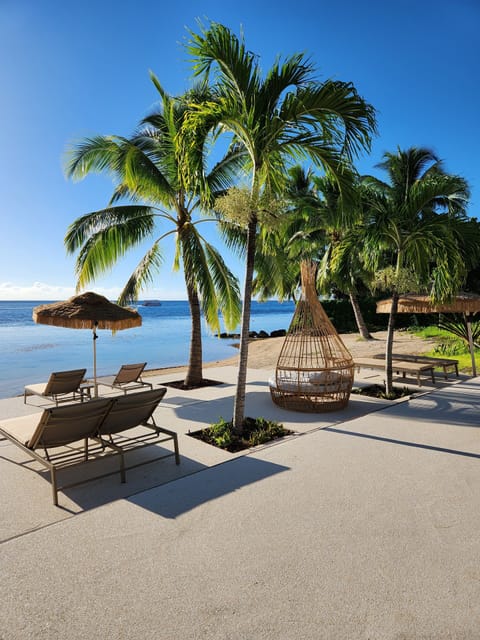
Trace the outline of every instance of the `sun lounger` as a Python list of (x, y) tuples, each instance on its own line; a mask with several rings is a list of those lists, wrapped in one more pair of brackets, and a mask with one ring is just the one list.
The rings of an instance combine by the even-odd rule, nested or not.
[[(421, 386), (420, 374), (425, 374), (430, 375), (433, 383), (435, 383), (434, 366), (428, 363), (401, 361), (399, 360), (394, 360), (392, 364), (393, 373), (402, 374), (403, 378), (408, 374), (412, 374), (416, 377), (418, 385)], [(355, 367), (359, 370), (362, 368), (367, 368), (381, 370), (385, 370), (385, 361), (375, 357), (371, 358), (355, 358)]]
[(96, 399), (81, 403), (52, 407), (35, 414), (0, 421), (0, 434), (6, 438), (50, 471), (54, 505), (58, 505), (58, 491), (81, 484), (90, 480), (104, 477), (116, 472), (109, 472), (72, 483), (59, 486), (57, 480), (57, 471), (65, 467), (95, 461), (106, 455), (119, 455), (120, 459), (119, 471), (122, 483), (126, 481), (125, 453), (130, 450), (172, 440), (175, 451), (166, 453), (162, 450), (162, 455), (128, 467), (131, 468), (170, 456), (175, 456), (176, 464), (180, 464), (177, 433), (157, 426), (153, 419), (153, 413), (166, 392), (165, 387), (157, 390), (140, 392), (128, 395)]
[(98, 434), (102, 441), (120, 449), (124, 453), (131, 450), (171, 440), (174, 447), (174, 451), (131, 465), (125, 468), (129, 469), (174, 455), (176, 464), (180, 464), (177, 433), (159, 426), (155, 422), (153, 414), (166, 393), (167, 389), (163, 387), (158, 389), (140, 392), (116, 397), (111, 409), (103, 421), (99, 429)]
[(142, 380), (141, 375), (145, 369), (146, 363), (139, 363), (137, 364), (132, 364), (122, 365), (120, 369), (116, 375), (97, 378), (97, 384), (108, 386), (114, 389), (122, 390), (126, 394), (128, 391), (146, 387), (153, 389), (153, 385)]
[[(52, 407), (43, 410), (43, 412), (0, 421), (0, 433), (11, 442), (16, 445), (50, 471), (54, 505), (58, 505), (58, 491), (75, 485), (57, 486), (57, 470), (64, 467), (86, 462), (89, 458), (89, 439), (97, 436), (98, 430), (107, 413), (111, 409), (112, 398), (104, 398), (82, 403)], [(73, 447), (71, 443), (78, 443), (78, 447)], [(52, 452), (52, 448), (58, 451)]]
[(70, 401), (78, 399), (83, 401), (85, 393), (81, 386), (87, 369), (79, 369), (77, 370), (63, 371), (51, 373), (49, 380), (45, 383), (33, 384), (25, 387), (24, 392), (24, 403), (27, 404), (27, 395), (37, 395), (55, 402), (56, 406), (60, 402)]

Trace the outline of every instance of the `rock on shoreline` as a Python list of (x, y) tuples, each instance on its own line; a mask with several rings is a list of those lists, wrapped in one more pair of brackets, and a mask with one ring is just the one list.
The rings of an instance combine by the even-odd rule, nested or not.
[[(254, 331), (249, 331), (249, 338), (254, 339), (260, 339), (280, 337), (284, 337), (286, 334), (286, 329), (278, 329), (280, 330), (275, 330), (269, 333), (263, 330), (258, 332)], [(215, 336), (224, 339), (240, 339), (240, 333), (225, 333), (223, 332), (219, 334), (215, 334)]]

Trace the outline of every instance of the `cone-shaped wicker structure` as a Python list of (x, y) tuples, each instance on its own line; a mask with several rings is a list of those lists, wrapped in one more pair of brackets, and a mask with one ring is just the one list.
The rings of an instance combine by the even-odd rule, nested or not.
[(306, 412), (323, 412), (341, 409), (348, 404), (354, 377), (354, 364), (353, 359), (325, 312), (318, 298), (315, 284), (317, 265), (309, 260), (301, 263), (302, 297), (298, 303), (279, 356), (275, 373), (275, 379), (270, 381), (270, 391), (273, 402), (280, 406), (288, 409)]

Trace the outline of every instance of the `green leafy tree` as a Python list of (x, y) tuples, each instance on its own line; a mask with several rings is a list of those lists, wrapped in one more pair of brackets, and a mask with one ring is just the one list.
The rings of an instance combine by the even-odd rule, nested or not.
[[(288, 168), (299, 161), (310, 160), (317, 166), (335, 176), (342, 190), (348, 186), (343, 179), (345, 162), (361, 150), (369, 148), (371, 136), (375, 130), (374, 110), (358, 94), (352, 83), (329, 80), (317, 82), (312, 63), (300, 53), (276, 61), (263, 77), (257, 56), (246, 48), (243, 38), (239, 38), (226, 27), (217, 23), (212, 23), (197, 33), (191, 32), (187, 49), (193, 60), (194, 74), (212, 80), (217, 99), (199, 108), (186, 123), (195, 131), (199, 119), (216, 132), (229, 132), (234, 147), (243, 153), (247, 172), (251, 206), (245, 221), (246, 237), (246, 253), (238, 376), (233, 419), (234, 429), (242, 431), (245, 409), (245, 399), (250, 313), (258, 226), (264, 224), (261, 203), (282, 192)], [(194, 139), (186, 147), (186, 154), (194, 149)], [(192, 167), (190, 160), (186, 165)]]
[[(76, 267), (79, 289), (114, 266), (125, 254), (153, 237), (153, 241), (130, 277), (119, 297), (119, 304), (135, 301), (144, 287), (153, 281), (163, 261), (162, 243), (169, 235), (175, 239), (174, 269), (178, 270), (182, 264), (192, 323), (189, 362), (184, 386), (200, 385), (203, 379), (202, 356), (201, 311), (211, 329), (219, 331), (219, 309), (223, 315), (226, 327), (232, 329), (239, 323), (241, 305), (238, 281), (228, 268), (219, 252), (200, 234), (199, 226), (207, 217), (193, 217), (203, 205), (208, 208), (208, 201), (198, 195), (209, 191), (211, 200), (232, 183), (232, 177), (238, 169), (239, 154), (229, 153), (206, 174), (201, 174), (187, 185), (184, 178), (186, 173), (181, 152), (180, 130), (190, 109), (212, 96), (206, 88), (200, 85), (181, 97), (172, 97), (165, 92), (153, 73), (152, 79), (160, 95), (160, 108), (143, 120), (137, 133), (130, 138), (118, 136), (100, 136), (83, 140), (71, 148), (66, 161), (66, 172), (69, 177), (80, 179), (93, 172), (110, 173), (117, 182), (110, 203), (106, 208), (83, 215), (71, 224), (64, 242), (69, 253), (78, 252)], [(204, 163), (204, 149), (208, 148), (208, 130), (195, 130), (197, 162)]]
[[(337, 182), (329, 176), (316, 176), (296, 165), (289, 172), (286, 196), (289, 204), (287, 213), (274, 230), (266, 234), (260, 232), (256, 260), (255, 294), (295, 298), (300, 284), (300, 264), (302, 260), (312, 260), (320, 263), (317, 279), (318, 290), (327, 294), (333, 291), (349, 297), (360, 334), (366, 339), (371, 338), (359, 304), (359, 290), (366, 290), (364, 284), (370, 277), (365, 268), (357, 248), (343, 255), (341, 261), (335, 259), (335, 250), (344, 234), (358, 222), (358, 205), (350, 202), (348, 210), (343, 207)], [(357, 196), (358, 188), (355, 174), (351, 172), (351, 188)]]
[(469, 262), (477, 260), (478, 248), (469, 236), (470, 222), (466, 217), (466, 208), (469, 196), (468, 185), (462, 177), (446, 173), (440, 161), (434, 153), (428, 149), (412, 147), (406, 150), (398, 149), (396, 153), (385, 153), (382, 162), (377, 166), (388, 174), (388, 183), (368, 175), (362, 180), (366, 187), (365, 200), (369, 217), (363, 230), (363, 236), (356, 235), (356, 247), (363, 239), (363, 255), (372, 268), (377, 270), (377, 284), (382, 283), (382, 289), (391, 291), (392, 301), (388, 325), (386, 347), (386, 395), (392, 394), (392, 358), (394, 331), (399, 294), (410, 292), (428, 292), (433, 302), (446, 301), (456, 293), (464, 280)]
[(329, 240), (320, 265), (318, 276), (320, 289), (324, 291), (333, 289), (349, 298), (353, 311), (358, 330), (363, 339), (371, 339), (370, 333), (363, 317), (359, 299), (360, 292), (366, 292), (371, 283), (373, 275), (367, 268), (361, 253), (358, 249), (358, 243), (359, 233), (362, 229), (363, 211), (362, 202), (362, 189), (356, 174), (352, 173), (352, 189), (354, 197), (348, 204), (348, 211), (345, 211), (337, 184), (327, 177), (318, 178), (316, 183), (321, 199), (321, 207), (324, 212), (325, 220), (330, 223), (328, 230)]
[[(318, 259), (319, 252), (322, 252), (325, 242), (324, 235), (316, 233), (317, 228), (312, 221), (318, 210), (318, 200), (313, 190), (312, 171), (305, 169), (298, 164), (289, 169), (284, 192), (284, 209), (276, 224), (271, 227), (260, 227), (257, 239), (257, 249), (255, 259), (255, 276), (253, 284), (253, 291), (261, 300), (276, 297), (282, 300), (293, 299), (296, 303), (300, 290), (300, 263), (302, 259)], [(312, 237), (313, 233), (305, 232), (308, 225), (308, 231), (313, 228), (316, 238)]]

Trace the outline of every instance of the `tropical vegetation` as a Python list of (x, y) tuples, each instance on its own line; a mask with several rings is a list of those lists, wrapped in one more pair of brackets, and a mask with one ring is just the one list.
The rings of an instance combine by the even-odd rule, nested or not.
[[(186, 128), (190, 130), (192, 139), (186, 146), (186, 156), (195, 151), (195, 131), (208, 127), (213, 136), (221, 131), (230, 133), (232, 148), (243, 154), (248, 178), (248, 198), (239, 209), (237, 221), (246, 229), (246, 257), (238, 375), (233, 416), (234, 427), (239, 433), (243, 428), (250, 314), (258, 226), (271, 223), (272, 204), (283, 192), (289, 166), (299, 161), (309, 160), (336, 180), (344, 198), (349, 196), (346, 177), (349, 162), (362, 150), (368, 150), (376, 126), (374, 109), (358, 93), (352, 83), (329, 80), (322, 82), (316, 80), (314, 66), (303, 54), (295, 54), (278, 61), (263, 76), (257, 55), (247, 49), (245, 42), (224, 25), (212, 23), (197, 33), (191, 32), (187, 48), (192, 58), (194, 74), (214, 86), (215, 100), (202, 104), (185, 119)], [(203, 169), (188, 159), (186, 166), (194, 169), (193, 178)], [(185, 137), (188, 142), (188, 130)]]
[(241, 434), (237, 433), (233, 427), (233, 422), (221, 418), (216, 422), (206, 428), (196, 432), (190, 432), (189, 435), (222, 449), (232, 452), (236, 452), (266, 443), (292, 434), (293, 432), (285, 428), (281, 423), (260, 417), (255, 418), (247, 417), (244, 421), (243, 429)]
[[(171, 97), (151, 73), (160, 97), (159, 108), (142, 120), (136, 132), (128, 138), (117, 135), (90, 137), (71, 147), (66, 164), (67, 176), (78, 179), (96, 171), (114, 176), (115, 188), (107, 207), (81, 216), (70, 225), (64, 241), (69, 253), (78, 252), (76, 268), (78, 289), (112, 268), (126, 253), (151, 242), (118, 298), (121, 304), (133, 301), (156, 276), (163, 262), (163, 242), (169, 235), (175, 238), (174, 269), (182, 267), (192, 319), (191, 348), (185, 386), (197, 385), (203, 381), (201, 334), (202, 313), (210, 327), (219, 333), (219, 310), (228, 329), (240, 325), (239, 363), (232, 421), (214, 428), (216, 439), (239, 438), (247, 427), (245, 408), (251, 297), (298, 299), (301, 260), (318, 261), (318, 290), (350, 300), (359, 332), (365, 338), (371, 337), (362, 313), (362, 296), (381, 293), (392, 297), (386, 349), (386, 397), (392, 394), (392, 355), (399, 295), (406, 292), (428, 293), (434, 303), (448, 301), (468, 279), (478, 281), (480, 250), (479, 223), (466, 215), (470, 189), (464, 177), (448, 173), (437, 155), (428, 148), (414, 147), (386, 152), (377, 166), (387, 177), (360, 176), (353, 165), (362, 152), (368, 152), (376, 129), (375, 111), (350, 82), (317, 79), (315, 66), (303, 53), (278, 58), (264, 74), (258, 56), (247, 48), (245, 40), (220, 23), (211, 22), (189, 33), (186, 46), (197, 84), (182, 96)], [(244, 258), (243, 292), (219, 251), (199, 233), (200, 223), (209, 220), (216, 224), (220, 239)], [(457, 323), (459, 336), (464, 329)]]
[[(116, 135), (100, 136), (80, 141), (69, 150), (65, 170), (69, 177), (82, 178), (93, 172), (112, 174), (117, 183), (109, 204), (106, 208), (83, 215), (71, 224), (65, 238), (66, 249), (71, 253), (78, 252), (76, 267), (79, 289), (115, 265), (125, 254), (153, 237), (153, 241), (141, 258), (119, 297), (119, 304), (135, 301), (145, 285), (152, 282), (163, 262), (162, 243), (169, 235), (175, 238), (174, 270), (182, 265), (192, 322), (189, 363), (184, 383), (186, 387), (200, 385), (203, 379), (202, 359), (201, 311), (212, 330), (220, 331), (218, 312), (222, 312), (226, 327), (233, 329), (239, 322), (241, 305), (238, 281), (225, 263), (219, 251), (200, 234), (199, 226), (207, 217), (193, 217), (201, 207), (208, 212), (208, 205), (231, 184), (238, 167), (238, 154), (229, 151), (208, 173), (202, 172), (186, 185), (180, 131), (188, 113), (211, 95), (207, 87), (199, 85), (183, 96), (171, 98), (152, 73), (152, 79), (160, 95), (159, 107), (142, 121), (137, 132), (129, 138)], [(193, 161), (203, 164), (208, 132), (197, 128), (195, 154), (189, 154)], [(163, 224), (158, 236), (159, 221)], [(211, 200), (204, 196), (207, 191)]]
[(358, 252), (360, 242), (362, 257), (368, 268), (376, 274), (376, 287), (391, 293), (392, 299), (386, 340), (386, 393), (392, 391), (392, 359), (395, 322), (400, 294), (408, 292), (428, 292), (433, 302), (447, 301), (456, 293), (465, 279), (469, 267), (478, 262), (478, 232), (472, 235), (472, 227), (466, 215), (469, 190), (467, 183), (462, 177), (447, 173), (438, 157), (429, 149), (412, 147), (408, 149), (385, 153), (382, 162), (377, 166), (388, 174), (388, 182), (372, 176), (363, 176), (362, 206), (366, 215), (361, 224), (348, 233), (337, 249), (334, 260), (341, 261), (352, 252)]

